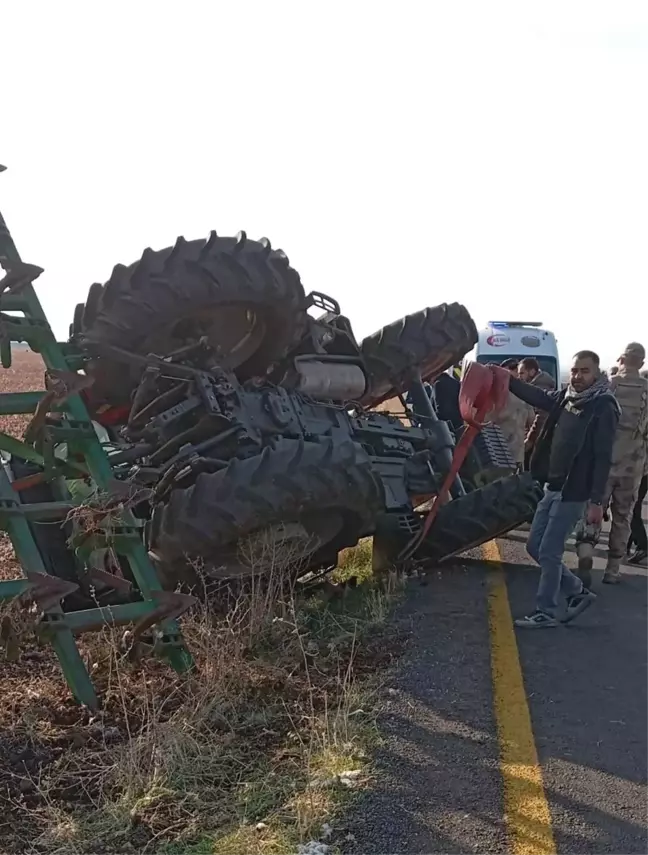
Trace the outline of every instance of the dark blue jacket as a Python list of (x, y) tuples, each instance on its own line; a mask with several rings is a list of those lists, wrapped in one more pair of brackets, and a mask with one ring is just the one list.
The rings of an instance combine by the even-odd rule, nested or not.
[[(612, 453), (620, 412), (618, 403), (612, 393), (602, 393), (583, 406), (581, 413), (577, 451), (573, 458), (562, 489), (562, 496), (565, 501), (590, 501), (594, 503), (602, 503), (611, 466)], [(567, 389), (547, 392), (515, 378), (510, 378), (509, 390), (522, 400), (534, 407), (545, 411), (549, 414), (532, 454), (530, 464), (532, 475), (542, 483), (546, 483), (549, 475), (549, 460), (556, 426), (566, 404)]]

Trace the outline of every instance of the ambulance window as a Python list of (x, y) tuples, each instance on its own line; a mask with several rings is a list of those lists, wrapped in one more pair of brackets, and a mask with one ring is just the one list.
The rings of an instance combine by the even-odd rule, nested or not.
[[(538, 356), (536, 357), (541, 369), (547, 373), (552, 377), (558, 388), (557, 364), (555, 358), (548, 356)], [(484, 364), (490, 363), (494, 364), (498, 364), (508, 359), (514, 358), (520, 360), (525, 356), (507, 353), (502, 355), (480, 354), (477, 357), (477, 362)]]

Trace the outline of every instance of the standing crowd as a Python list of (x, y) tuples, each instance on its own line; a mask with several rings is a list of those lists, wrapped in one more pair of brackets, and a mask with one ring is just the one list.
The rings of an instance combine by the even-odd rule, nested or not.
[[(648, 554), (641, 509), (646, 493), (648, 466), (648, 379), (642, 370), (646, 356), (643, 345), (633, 342), (627, 346), (609, 376), (601, 369), (598, 354), (582, 350), (574, 356), (568, 387), (559, 390), (534, 359), (524, 359), (518, 364), (511, 359), (502, 365), (509, 371), (509, 402), (497, 418), (517, 463), (545, 485), (545, 494), (534, 515), (526, 550), (540, 566), (541, 574), (535, 610), (515, 623), (521, 627), (552, 627), (572, 620), (593, 603), (597, 596), (590, 590), (593, 553), (600, 536), (602, 522), (609, 509), (611, 520), (604, 583), (615, 584), (621, 581), (621, 564), (641, 564)], [(573, 574), (563, 561), (567, 540), (576, 531), (579, 570)], [(566, 609), (560, 609), (560, 594), (566, 598)]]

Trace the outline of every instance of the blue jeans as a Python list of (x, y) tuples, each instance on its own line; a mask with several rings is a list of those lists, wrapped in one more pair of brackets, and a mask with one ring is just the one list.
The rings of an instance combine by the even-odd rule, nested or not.
[(586, 502), (563, 502), (561, 492), (547, 490), (535, 513), (527, 543), (527, 553), (540, 565), (541, 575), (537, 595), (537, 609), (555, 617), (558, 610), (558, 599), (561, 591), (567, 597), (580, 593), (583, 587), (580, 579), (565, 566), (563, 559), (566, 543), (585, 510)]

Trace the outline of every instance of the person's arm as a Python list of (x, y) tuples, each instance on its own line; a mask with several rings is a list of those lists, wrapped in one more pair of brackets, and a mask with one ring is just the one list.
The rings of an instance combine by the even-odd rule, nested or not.
[(528, 451), (533, 448), (541, 433), (548, 416), (546, 412), (534, 414), (534, 418), (525, 438), (525, 451)]
[(526, 412), (525, 425), (525, 437), (532, 428), (536, 417), (536, 413), (533, 407), (525, 403)]
[(594, 435), (594, 454), (590, 497), (590, 503), (594, 505), (600, 505), (603, 500), (611, 466), (614, 442), (620, 414), (619, 408), (611, 401), (599, 414)]
[(535, 408), (550, 412), (555, 407), (560, 393), (556, 391), (546, 392), (530, 384), (524, 382), (512, 376), (509, 381), (509, 388), (511, 392), (523, 401)]

